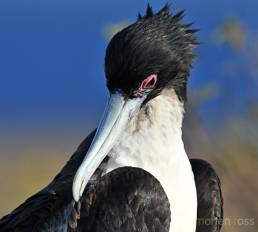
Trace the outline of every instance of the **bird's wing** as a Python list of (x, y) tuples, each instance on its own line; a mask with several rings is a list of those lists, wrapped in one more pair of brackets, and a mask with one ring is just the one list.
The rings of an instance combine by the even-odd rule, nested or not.
[(221, 190), (220, 180), (218, 176), (212, 166), (207, 162), (203, 160), (197, 159), (190, 159), (191, 164), (194, 174), (197, 191), (198, 204), (197, 217), (197, 223), (196, 232), (220, 232), (223, 220), (223, 200)]
[[(98, 183), (84, 194), (81, 205), (81, 214), (78, 223), (78, 231), (89, 232), (136, 232), (140, 231), (153, 232), (157, 231), (162, 232), (168, 232), (170, 223), (170, 207), (168, 199), (159, 181), (150, 174), (142, 169), (130, 167), (121, 167), (103, 176)], [(91, 193), (95, 191), (95, 195)], [(93, 195), (95, 199), (91, 199)]]
[[(42, 228), (50, 227), (54, 227), (55, 225), (48, 224), (54, 217), (58, 218), (60, 213), (66, 213), (68, 216), (73, 207), (69, 207), (69, 204), (72, 204), (73, 200), (72, 193), (72, 184), (74, 176), (86, 153), (94, 137), (95, 131), (93, 131), (81, 144), (61, 171), (53, 180), (49, 185), (39, 192), (26, 200), (26, 201), (17, 208), (7, 215), (0, 220), (0, 231), (3, 232), (15, 231), (19, 232), (36, 231), (42, 231)], [(59, 223), (66, 223), (61, 221), (59, 216)]]

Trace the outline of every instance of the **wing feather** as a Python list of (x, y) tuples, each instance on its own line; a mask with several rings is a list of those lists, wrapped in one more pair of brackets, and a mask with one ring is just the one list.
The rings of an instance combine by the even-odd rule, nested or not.
[(206, 161), (198, 159), (192, 159), (190, 160), (194, 174), (197, 191), (198, 204), (197, 217), (197, 225), (196, 232), (220, 232), (223, 220), (223, 200), (221, 191), (221, 187), (220, 180), (216, 172), (212, 166)]

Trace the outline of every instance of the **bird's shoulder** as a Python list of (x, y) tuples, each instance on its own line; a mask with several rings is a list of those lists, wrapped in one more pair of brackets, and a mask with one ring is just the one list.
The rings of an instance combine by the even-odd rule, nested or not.
[(223, 219), (223, 201), (221, 189), (221, 185), (219, 177), (214, 168), (210, 163), (204, 160), (200, 159), (190, 159), (190, 161), (194, 175), (196, 185), (198, 202), (197, 219), (197, 227), (196, 231), (199, 232), (205, 231), (206, 232), (214, 232), (220, 231), (222, 225)]
[(166, 194), (158, 180), (149, 173), (142, 169), (130, 167), (121, 167), (103, 176), (91, 190), (86, 191), (82, 199), (80, 219), (78, 223), (78, 227), (83, 229), (83, 231), (114, 232), (120, 232), (153, 231), (168, 232), (170, 223), (170, 205)]

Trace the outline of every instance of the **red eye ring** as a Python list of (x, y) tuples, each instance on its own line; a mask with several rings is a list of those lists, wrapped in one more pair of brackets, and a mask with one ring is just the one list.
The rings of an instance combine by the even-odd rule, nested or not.
[(155, 74), (153, 74), (147, 77), (147, 78), (143, 80), (139, 88), (139, 91), (143, 91), (147, 89), (153, 88), (155, 85), (157, 81), (157, 75)]

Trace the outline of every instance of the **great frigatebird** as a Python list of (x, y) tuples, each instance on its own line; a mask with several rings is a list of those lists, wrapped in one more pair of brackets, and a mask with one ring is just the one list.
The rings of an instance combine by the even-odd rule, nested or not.
[(186, 154), (182, 137), (182, 123), (186, 98), (187, 81), (195, 55), (192, 51), (198, 43), (194, 34), (197, 30), (191, 29), (191, 24), (182, 24), (183, 12), (172, 15), (168, 4), (155, 15), (148, 4), (146, 15), (138, 17), (137, 21), (116, 34), (112, 39), (107, 47), (105, 59), (105, 70), (107, 85), (110, 95), (104, 114), (98, 129), (94, 131), (85, 139), (65, 166), (49, 185), (39, 192), (28, 199), (16, 209), (0, 220), (0, 232), (13, 231), (51, 231), (55, 232), (68, 231), (105, 232), (168, 232), (220, 231), (223, 214), (222, 207), (222, 199), (219, 179), (211, 165), (203, 160), (189, 160)]

